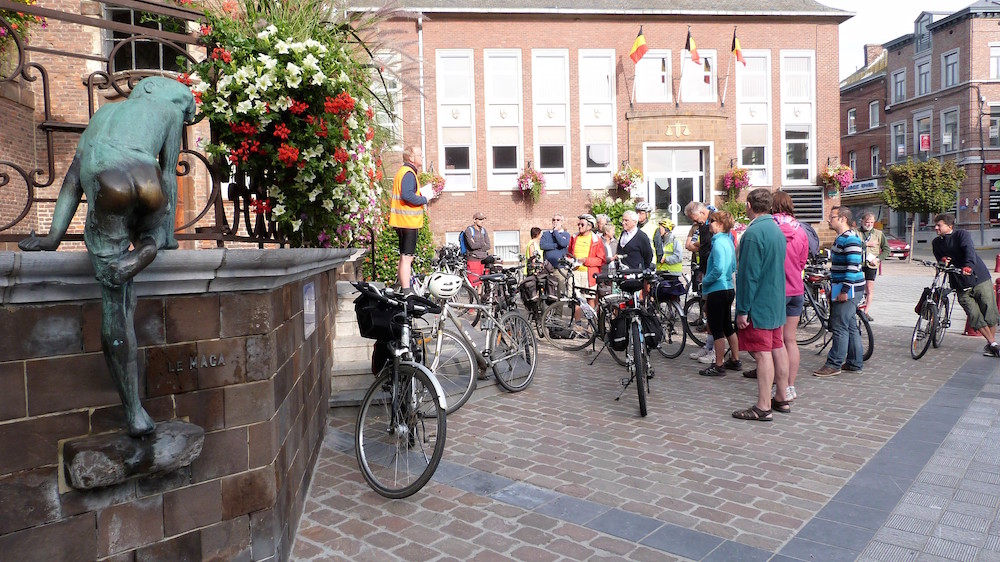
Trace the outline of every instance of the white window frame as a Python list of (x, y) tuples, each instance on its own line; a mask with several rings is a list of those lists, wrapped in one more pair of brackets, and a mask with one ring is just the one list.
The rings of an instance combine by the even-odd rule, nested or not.
[(449, 245), (460, 246), (459, 238), (463, 231), (445, 231), (445, 245)]
[(987, 143), (989, 148), (996, 148), (1000, 147), (1000, 106), (996, 105), (991, 105), (989, 114), (990, 119), (989, 124), (989, 128), (987, 132)]
[[(718, 101), (718, 61), (717, 52), (712, 49), (699, 49), (698, 53), (701, 60), (700, 64), (696, 65), (691, 61), (690, 52), (683, 50), (681, 58), (682, 72), (680, 77), (679, 94), (681, 102), (694, 103), (713, 103)], [(696, 76), (703, 84), (704, 72), (704, 65), (706, 61), (710, 61), (710, 73), (709, 96), (685, 96), (684, 85), (685, 80), (695, 80)]]
[[(580, 145), (579, 149), (580, 159), (581, 187), (585, 190), (598, 190), (609, 189), (612, 185), (612, 177), (618, 165), (616, 78), (616, 53), (614, 49), (581, 49), (578, 52), (579, 122)], [(611, 132), (609, 162), (607, 166), (587, 168), (588, 132), (589, 127), (609, 127)], [(605, 78), (608, 82), (608, 97), (595, 97), (591, 88), (588, 87), (588, 63), (599, 64), (605, 67), (599, 74), (606, 74)]]
[(870, 150), (871, 177), (879, 176), (881, 162), (880, 157), (880, 150), (878, 145), (874, 145), (870, 147)]
[(493, 232), (491, 236), (491, 240), (493, 244), (492, 250), (492, 254), (498, 257), (502, 262), (516, 262), (521, 249), (520, 244), (520, 234), (518, 230), (499, 230)]
[[(894, 163), (905, 162), (907, 155), (908, 138), (907, 133), (907, 121), (897, 121), (890, 124), (890, 137), (891, 157), (890, 161)], [(897, 140), (897, 128), (902, 126), (903, 153), (899, 155)]]
[(382, 94), (389, 97), (382, 100), (392, 111), (394, 115), (389, 115), (379, 102), (374, 104), (375, 120), (381, 126), (389, 130), (392, 138), (391, 149), (401, 151), (403, 147), (402, 93), (401, 70), (402, 59), (400, 53), (388, 50), (375, 52), (372, 63), (386, 69), (381, 74), (381, 80), (378, 72), (374, 72), (372, 92), (379, 94), (377, 98), (382, 99)]
[[(485, 146), (487, 181), (487, 191), (513, 191), (517, 189), (517, 178), (524, 165), (523, 102), (523, 67), (520, 49), (483, 49), (483, 92), (485, 112)], [(494, 128), (516, 128), (515, 163), (513, 168), (496, 169), (493, 157)], [(499, 59), (513, 60), (517, 69), (513, 74), (517, 83), (513, 85), (513, 96), (508, 98), (498, 98), (493, 93), (492, 85), (496, 79), (492, 72), (494, 66)]]
[[(475, 61), (473, 49), (439, 49), (435, 51), (436, 95), (438, 122), (438, 171), (446, 180), (445, 191), (473, 191), (477, 190), (476, 155), (477, 140), (476, 136), (475, 95)], [(443, 70), (450, 60), (465, 60), (468, 64), (468, 97), (449, 99), (444, 95), (444, 82), (441, 78), (444, 74)], [(449, 146), (468, 147), (469, 153), (469, 169), (449, 171), (446, 165), (445, 151)], [(446, 145), (444, 130), (451, 129), (468, 129), (470, 141), (466, 144)]]
[(855, 177), (858, 177), (857, 162), (857, 156), (855, 151), (852, 150), (848, 152), (848, 165), (851, 169)]
[(921, 53), (932, 49), (932, 36), (928, 27), (933, 21), (933, 16), (930, 14), (925, 14), (914, 22), (914, 53)]
[(847, 132), (849, 135), (857, 133), (856, 120), (856, 108), (850, 108), (847, 113)]
[(869, 103), (869, 130), (880, 126), (880, 102), (876, 100)]
[[(918, 58), (914, 63), (915, 87), (915, 97), (931, 94), (932, 68), (930, 56)], [(926, 69), (926, 74), (921, 71)]]
[[(816, 185), (817, 157), (816, 92), (816, 50), (781, 50), (779, 71), (781, 84), (781, 171), (782, 185)], [(809, 86), (809, 91), (806, 97), (791, 97), (788, 91), (786, 79), (790, 73), (786, 68), (786, 61), (793, 58), (807, 58), (809, 62), (809, 74), (806, 78), (806, 82)], [(808, 133), (806, 157), (807, 161), (803, 164), (788, 164), (787, 157), (789, 145), (802, 143), (798, 141), (789, 141), (787, 134), (792, 127), (805, 127)], [(789, 173), (795, 170), (806, 170), (806, 178), (789, 178)]]
[[(941, 126), (941, 153), (950, 153), (958, 151), (960, 146), (960, 110), (958, 106), (954, 106), (945, 109), (940, 112)], [(945, 144), (945, 136), (948, 126), (948, 115), (954, 114), (954, 131), (950, 143)]]
[(906, 69), (900, 69), (892, 74), (891, 89), (891, 99), (893, 104), (902, 102), (906, 100)]
[[(745, 67), (739, 64), (735, 65), (736, 76), (737, 124), (736, 129), (737, 149), (739, 165), (750, 172), (751, 185), (756, 187), (772, 185), (772, 114), (772, 68), (771, 51), (767, 49), (749, 49), (742, 51), (744, 58), (749, 64)], [(763, 158), (763, 162), (756, 165), (743, 160), (743, 127), (747, 125), (763, 126), (766, 132)], [(764, 91), (761, 95), (755, 96), (744, 95), (741, 86), (743, 80), (763, 78)], [(749, 63), (757, 59), (764, 59), (764, 69), (762, 73), (756, 73), (746, 69), (752, 67)]]
[[(955, 49), (941, 54), (941, 89), (955, 86), (959, 83), (960, 65), (960, 53), (959, 49)], [(949, 63), (950, 57), (954, 57), (954, 61)]]
[(988, 42), (989, 54), (989, 79), (1000, 79), (1000, 42)]
[[(546, 190), (568, 190), (572, 184), (572, 178), (570, 118), (570, 79), (569, 68), (570, 62), (568, 49), (533, 49), (531, 53), (532, 58), (533, 142), (533, 159), (535, 167), (546, 176)], [(540, 135), (538, 130), (543, 127), (563, 127), (565, 138), (563, 149), (563, 168), (542, 168)], [(564, 72), (560, 78), (563, 82), (563, 96), (558, 99), (546, 99), (543, 94), (552, 90), (553, 77), (534, 71), (538, 64), (538, 59), (561, 59)]]
[(933, 111), (929, 109), (914, 112), (912, 119), (913, 126), (914, 154), (919, 155), (923, 152), (920, 148), (920, 133), (918, 129), (918, 122), (924, 119), (930, 119), (930, 125), (927, 132), (930, 134), (931, 143), (930, 150), (927, 151), (928, 155), (933, 154)]
[[(650, 49), (635, 66), (635, 103), (673, 103), (672, 88), (673, 84), (672, 77), (672, 51), (668, 49)], [(650, 81), (661, 83), (666, 91), (653, 95), (652, 89), (649, 85)]]

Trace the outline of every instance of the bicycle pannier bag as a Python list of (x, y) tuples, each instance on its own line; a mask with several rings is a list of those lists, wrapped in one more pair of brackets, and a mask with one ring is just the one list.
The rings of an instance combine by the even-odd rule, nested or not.
[(641, 311), (640, 317), (644, 340), (646, 345), (647, 349), (653, 349), (660, 345), (663, 338), (663, 330), (658, 318), (656, 316), (645, 311)]
[(660, 301), (677, 300), (687, 292), (687, 289), (679, 279), (667, 279), (658, 283), (656, 291), (656, 300)]
[(923, 307), (926, 301), (930, 298), (931, 294), (931, 290), (929, 287), (925, 287), (922, 293), (914, 310), (915, 314), (920, 314)]
[(615, 351), (624, 351), (628, 345), (628, 337), (629, 323), (626, 314), (620, 314), (612, 320), (610, 330), (608, 335), (609, 339), (608, 346)]
[(393, 317), (399, 312), (363, 294), (355, 300), (355, 308), (360, 334), (363, 338), (379, 340), (391, 340), (400, 338), (402, 334), (402, 327), (398, 322), (394, 322)]
[(538, 301), (539, 297), (537, 276), (531, 275), (526, 277), (518, 287), (522, 302), (529, 307)]

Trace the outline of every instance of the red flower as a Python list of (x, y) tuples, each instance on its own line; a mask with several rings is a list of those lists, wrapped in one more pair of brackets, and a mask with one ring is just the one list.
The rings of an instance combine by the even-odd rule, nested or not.
[(304, 112), (309, 109), (308, 103), (303, 102), (293, 102), (291, 106), (290, 105), (289, 111), (293, 114), (298, 115)]
[(189, 74), (185, 73), (183, 73), (176, 78), (179, 82), (188, 86), (192, 85), (192, 81)]
[(334, 98), (326, 97), (324, 104), (324, 111), (328, 113), (349, 113), (354, 110), (355, 100), (346, 92), (342, 92)]
[(271, 211), (271, 205), (269, 199), (264, 199), (260, 200), (256, 198), (251, 198), (250, 205), (252, 210), (259, 214), (265, 213)]
[(274, 136), (283, 140), (287, 140), (290, 133), (290, 129), (283, 123), (276, 126), (273, 134)]
[(278, 159), (287, 167), (292, 167), (298, 159), (299, 155), (299, 149), (291, 146), (286, 143), (282, 143), (281, 147), (278, 150)]
[(349, 158), (349, 154), (345, 149), (341, 148), (337, 148), (334, 153), (334, 157), (338, 162), (342, 164), (346, 162)]
[(223, 48), (219, 47), (215, 47), (212, 52), (211, 57), (213, 60), (217, 60), (221, 59), (226, 64), (230, 63), (232, 59), (231, 53)]
[(205, 36), (211, 34), (213, 30), (212, 27), (206, 24), (202, 24), (200, 30), (201, 35)]
[(374, 116), (374, 111), (370, 106), (366, 111), (366, 115), (368, 119), (372, 119)]
[(379, 181), (383, 179), (383, 174), (381, 169), (378, 169), (376, 172), (376, 180), (380, 180)]
[(196, 104), (201, 104), (202, 102), (202, 92), (193, 92), (193, 94), (195, 98)]
[(346, 179), (346, 168), (342, 169), (341, 170), (335, 178), (335, 181), (339, 183), (343, 183)]
[(304, 119), (306, 123), (311, 125), (315, 122), (315, 118), (314, 116), (310, 114), (311, 115), (307, 115)]
[(256, 133), (256, 126), (246, 121), (244, 121), (237, 123), (231, 123), (230, 126), (233, 133), (247, 135), (245, 136), (250, 136)]
[(372, 140), (374, 136), (374, 131), (373, 129), (369, 127), (366, 132), (365, 136), (367, 140)]
[(342, 130), (342, 135), (344, 140), (350, 140), (351, 137), (349, 128), (345, 126)]

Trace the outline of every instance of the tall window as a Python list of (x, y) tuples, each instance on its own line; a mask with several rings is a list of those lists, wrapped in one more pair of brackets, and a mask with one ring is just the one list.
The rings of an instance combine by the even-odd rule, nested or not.
[(995, 79), (1000, 78), (1000, 45), (990, 45), (989, 50), (990, 48), (989, 70), (991, 79)]
[(746, 65), (736, 65), (737, 133), (740, 166), (749, 170), (752, 185), (756, 186), (771, 185), (771, 178), (769, 167), (771, 148), (771, 71), (770, 52), (765, 50), (745, 50), (743, 54)]
[(440, 152), (444, 165), (439, 169), (446, 179), (446, 190), (470, 190), (475, 188), (473, 168), (475, 144), (474, 114), (475, 100), (473, 52), (464, 50), (436, 50), (436, 75)]
[(878, 101), (874, 101), (869, 104), (869, 128), (874, 128), (880, 126), (880, 105)]
[(875, 145), (870, 147), (871, 176), (873, 177), (879, 175), (880, 171), (881, 162), (880, 161), (880, 153), (879, 146)]
[(854, 134), (857, 132), (856, 123), (856, 109), (852, 108), (848, 110), (847, 117), (847, 130), (848, 134)]
[(893, 73), (892, 78), (892, 103), (898, 103), (904, 101), (906, 98), (906, 82), (905, 69)]
[(948, 53), (942, 54), (942, 87), (945, 88), (957, 85), (959, 80), (959, 70), (958, 66), (959, 62), (959, 53), (957, 49)]
[(932, 20), (932, 14), (925, 14), (915, 22), (914, 42), (915, 46), (915, 53), (920, 53), (925, 51), (931, 49), (932, 45), (931, 40), (931, 35), (928, 27)]
[(931, 69), (931, 64), (929, 58), (927, 59), (923, 59), (915, 63), (916, 84), (917, 88), (916, 95), (924, 95), (930, 93)]
[(890, 148), (891, 152), (891, 157), (893, 162), (900, 162), (905, 161), (906, 153), (906, 122), (899, 122), (892, 125), (892, 143)]
[(957, 150), (959, 145), (959, 133), (958, 128), (959, 112), (956, 108), (942, 112), (942, 150), (945, 152), (951, 152)]
[(932, 142), (928, 142), (931, 138), (932, 118), (929, 112), (923, 112), (914, 117), (914, 138), (915, 150), (920, 160), (925, 161), (929, 158), (930, 153), (932, 149)]
[(635, 101), (639, 103), (668, 103), (672, 101), (672, 59), (670, 50), (649, 50), (635, 66)]
[(856, 152), (852, 150), (848, 154), (848, 165), (851, 169), (855, 177), (859, 176), (858, 175), (857, 162), (857, 157)]
[(681, 77), (680, 94), (681, 102), (717, 102), (717, 89), (716, 84), (717, 68), (716, 64), (717, 60), (715, 50), (699, 50), (700, 63), (694, 63), (690, 58), (689, 53), (685, 51), (682, 56), (683, 77)]
[(488, 189), (516, 189), (516, 175), (521, 165), (522, 143), (523, 138), (521, 118), (522, 112), (521, 57), (520, 50), (500, 49), (485, 49), (484, 54), (484, 95), (486, 128)]
[(569, 52), (563, 49), (540, 49), (532, 51), (532, 84), (533, 116), (535, 151), (535, 167), (546, 175), (546, 189), (568, 189), (570, 185), (569, 104)]
[(989, 147), (1000, 147), (1000, 107), (995, 106), (990, 108), (989, 140)]
[(815, 67), (815, 51), (781, 51), (781, 69), (782, 137), (784, 158), (783, 165), (783, 180), (791, 184), (809, 184), (815, 173)]
[(401, 59), (399, 53), (385, 52), (378, 52), (373, 58), (372, 62), (377, 68), (377, 72), (373, 72), (373, 81), (370, 89), (379, 100), (374, 104), (376, 122), (383, 128), (391, 132), (393, 146), (398, 149), (402, 149), (402, 90), (399, 78), (401, 70)]
[(582, 184), (584, 189), (605, 189), (610, 186), (617, 156), (616, 150), (615, 75), (615, 50), (581, 49), (579, 55), (580, 121), (582, 145)]
[[(157, 42), (147, 41), (132, 41), (117, 51), (112, 62), (112, 72), (136, 70), (160, 70), (181, 72), (182, 68), (176, 60), (180, 53)], [(120, 23), (181, 34), (187, 34), (185, 22), (174, 18), (152, 16), (144, 12), (127, 9), (107, 7), (105, 13), (105, 19)], [(118, 44), (134, 35), (112, 30), (107, 30), (105, 37), (105, 46), (109, 55)]]

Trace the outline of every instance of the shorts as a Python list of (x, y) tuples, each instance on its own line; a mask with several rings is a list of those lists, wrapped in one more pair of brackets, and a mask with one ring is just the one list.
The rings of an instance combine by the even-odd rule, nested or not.
[(741, 351), (756, 352), (767, 352), (784, 347), (783, 340), (783, 326), (772, 329), (760, 329), (753, 327), (751, 322), (751, 325), (738, 331), (739, 345)]
[(969, 327), (975, 330), (988, 326), (996, 326), (1000, 320), (993, 285), (990, 280), (986, 280), (967, 290), (958, 292), (958, 301), (967, 314)]
[(478, 260), (468, 260), (467, 263), (468, 278), (470, 283), (473, 287), (479, 287), (482, 283), (480, 277), (485, 273), (485, 268), (482, 262)]
[(786, 317), (800, 317), (804, 308), (804, 295), (786, 296)]
[(717, 340), (730, 336), (736, 332), (731, 313), (731, 306), (735, 298), (735, 291), (731, 289), (712, 292), (705, 296), (705, 310), (710, 332), (713, 338)]
[(405, 256), (415, 256), (418, 234), (418, 229), (403, 228), (399, 227), (394, 227), (396, 231), (399, 241), (399, 254)]
[(862, 270), (863, 270), (866, 281), (875, 281), (877, 274), (877, 268), (870, 268), (866, 266), (862, 266)]
[(581, 270), (573, 270), (574, 284), (576, 288), (576, 296), (584, 298), (593, 298), (593, 294), (585, 294), (578, 289), (583, 288), (589, 288), (590, 286), (588, 276), (589, 278), (589, 269), (585, 269)]

